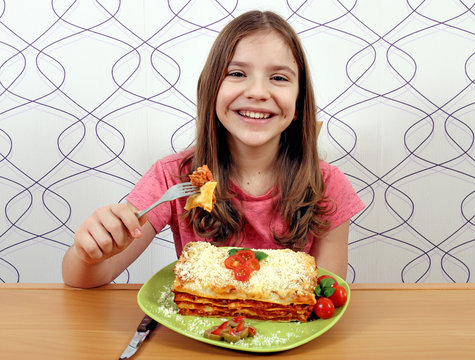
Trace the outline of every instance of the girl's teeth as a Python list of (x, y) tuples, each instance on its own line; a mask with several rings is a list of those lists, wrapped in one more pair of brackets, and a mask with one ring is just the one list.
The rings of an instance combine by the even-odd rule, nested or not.
[(271, 116), (270, 115), (269, 113), (260, 113), (248, 111), (244, 111), (246, 112), (240, 112), (241, 115), (244, 116), (257, 119), (265, 119)]

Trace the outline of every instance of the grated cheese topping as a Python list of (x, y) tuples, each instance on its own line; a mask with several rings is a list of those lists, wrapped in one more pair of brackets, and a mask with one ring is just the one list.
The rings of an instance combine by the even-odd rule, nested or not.
[(298, 303), (299, 296), (307, 301), (309, 297), (314, 297), (314, 290), (318, 274), (314, 257), (302, 252), (296, 252), (289, 249), (270, 249), (262, 250), (269, 256), (260, 261), (260, 270), (252, 272), (250, 278), (246, 281), (239, 281), (234, 278), (234, 272), (224, 266), (224, 262), (228, 255), (229, 248), (216, 247), (206, 242), (192, 242), (186, 245), (180, 258), (174, 269), (176, 277), (180, 280), (180, 291), (207, 297), (222, 297), (238, 299), (252, 299), (279, 303), (283, 304)]

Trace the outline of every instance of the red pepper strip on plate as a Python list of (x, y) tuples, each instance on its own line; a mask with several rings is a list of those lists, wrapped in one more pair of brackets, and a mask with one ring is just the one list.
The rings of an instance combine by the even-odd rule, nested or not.
[(232, 322), (237, 323), (241, 322), (240, 321), (245, 319), (245, 316), (244, 315), (240, 315), (235, 317), (232, 319)]
[(220, 334), (227, 326), (228, 325), (228, 321), (226, 321), (222, 323), (217, 329), (212, 332), (213, 335), (220, 335)]
[(244, 327), (244, 322), (242, 319), (238, 324), (236, 328), (236, 332), (238, 332), (238, 333), (242, 331)]

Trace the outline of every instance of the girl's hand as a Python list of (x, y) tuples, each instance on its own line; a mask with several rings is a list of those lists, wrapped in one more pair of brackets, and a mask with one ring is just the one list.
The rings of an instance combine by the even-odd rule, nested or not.
[(73, 248), (81, 260), (89, 264), (97, 264), (119, 253), (129, 246), (133, 240), (142, 237), (142, 226), (147, 220), (145, 216), (138, 220), (135, 214), (137, 210), (130, 204), (114, 204), (99, 208), (78, 228), (75, 235)]

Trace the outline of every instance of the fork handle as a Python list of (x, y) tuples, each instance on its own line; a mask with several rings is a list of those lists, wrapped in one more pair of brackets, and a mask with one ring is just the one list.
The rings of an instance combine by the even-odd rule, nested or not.
[(145, 209), (136, 213), (137, 218), (139, 219), (144, 215), (150, 211), (157, 206), (164, 202), (164, 200), (160, 199)]

